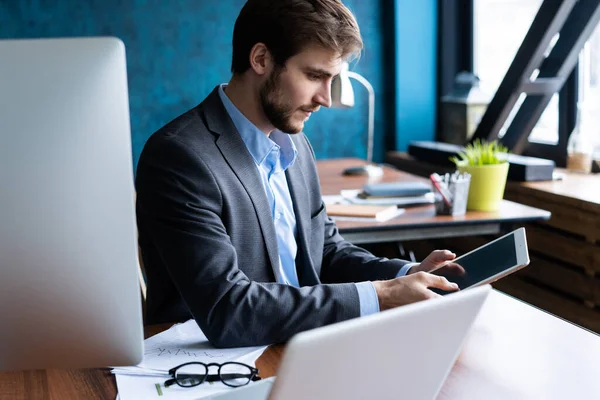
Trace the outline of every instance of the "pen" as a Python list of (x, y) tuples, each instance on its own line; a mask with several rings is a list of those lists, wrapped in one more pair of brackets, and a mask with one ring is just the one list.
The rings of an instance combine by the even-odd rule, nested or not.
[(442, 197), (443, 200), (447, 207), (451, 208), (451, 204), (448, 198), (441, 187), (440, 182), (435, 178), (434, 174), (430, 174), (430, 179), (435, 188), (436, 188)]

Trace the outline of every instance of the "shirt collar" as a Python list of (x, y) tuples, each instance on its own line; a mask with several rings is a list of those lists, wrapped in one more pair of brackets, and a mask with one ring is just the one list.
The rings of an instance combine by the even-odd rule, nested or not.
[[(284, 133), (278, 130), (274, 130), (268, 137), (249, 120), (242, 113), (230, 100), (224, 91), (226, 84), (221, 84), (218, 89), (219, 95), (224, 106), (256, 164), (259, 165), (266, 161), (272, 167), (279, 167), (284, 171), (295, 162), (297, 151), (296, 147), (289, 134)], [(272, 156), (268, 157), (271, 153)]]

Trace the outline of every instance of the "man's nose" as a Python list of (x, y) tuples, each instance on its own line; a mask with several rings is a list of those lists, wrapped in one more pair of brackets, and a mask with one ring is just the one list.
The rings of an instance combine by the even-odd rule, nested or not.
[(325, 107), (330, 108), (332, 103), (331, 98), (331, 86), (330, 82), (327, 82), (322, 85), (319, 91), (316, 95), (315, 98), (315, 102)]

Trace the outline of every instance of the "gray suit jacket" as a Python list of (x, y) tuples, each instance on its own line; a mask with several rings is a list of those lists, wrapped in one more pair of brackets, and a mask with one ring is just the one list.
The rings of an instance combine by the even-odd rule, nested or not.
[(394, 278), (406, 261), (380, 259), (342, 239), (333, 221), (327, 217), (321, 197), (313, 150), (303, 133), (292, 136), (298, 151), (297, 160), (286, 172), (296, 217), (298, 252), (295, 264), (301, 288), (276, 283), (273, 266), (278, 264), (278, 247), (269, 205), (256, 165), (225, 109), (215, 89), (201, 104), (168, 124), (152, 135), (146, 144), (139, 161), (136, 179), (139, 240), (147, 276), (147, 323), (170, 322), (194, 318), (212, 343), (224, 347), (259, 345), (285, 341), (297, 332), (360, 316), (358, 292), (352, 282)]

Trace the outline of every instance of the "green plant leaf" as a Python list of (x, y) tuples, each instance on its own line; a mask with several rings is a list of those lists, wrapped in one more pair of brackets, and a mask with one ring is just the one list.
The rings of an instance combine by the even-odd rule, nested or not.
[(476, 166), (501, 164), (507, 162), (506, 159), (505, 154), (509, 152), (509, 149), (496, 140), (489, 142), (477, 139), (472, 143), (468, 144), (465, 148), (458, 153), (458, 157), (451, 157), (450, 160), (457, 165), (469, 165)]

